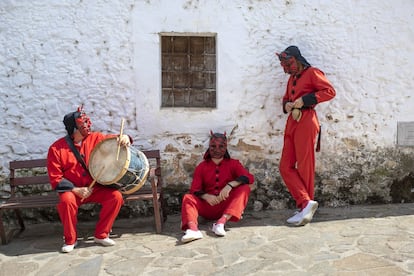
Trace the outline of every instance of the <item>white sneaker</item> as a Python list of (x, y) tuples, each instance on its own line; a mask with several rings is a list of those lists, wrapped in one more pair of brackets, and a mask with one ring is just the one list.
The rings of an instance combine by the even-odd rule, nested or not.
[(218, 236), (225, 236), (226, 234), (226, 232), (224, 228), (224, 224), (218, 224), (214, 223), (212, 227), (212, 231)]
[(299, 211), (295, 211), (294, 215), (291, 217), (287, 219), (287, 223), (291, 224), (295, 224), (299, 223), (302, 219), (302, 215)]
[(181, 239), (182, 242), (185, 243), (193, 241), (199, 239), (201, 239), (203, 236), (200, 230), (195, 231), (190, 229), (187, 229), (185, 232), (185, 234)]
[(61, 251), (64, 253), (68, 253), (74, 250), (74, 247), (78, 246), (77, 245), (77, 240), (75, 243), (71, 245), (65, 244), (62, 246)]
[(302, 226), (308, 223), (312, 220), (313, 216), (316, 211), (318, 207), (318, 202), (311, 200), (310, 200), (306, 206), (300, 213), (302, 217), (301, 221), (300, 221), (295, 225), (300, 226)]
[(94, 238), (94, 242), (97, 243), (98, 243), (104, 246), (112, 246), (116, 244), (115, 241), (114, 241), (108, 237), (103, 239), (99, 239), (95, 237)]

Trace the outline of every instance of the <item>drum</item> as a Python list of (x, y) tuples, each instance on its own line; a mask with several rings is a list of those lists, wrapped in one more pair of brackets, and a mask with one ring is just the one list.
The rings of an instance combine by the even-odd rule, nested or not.
[(147, 178), (149, 170), (149, 163), (144, 153), (132, 147), (121, 146), (119, 152), (118, 160), (117, 161), (118, 149), (118, 144), (117, 137), (107, 138), (96, 145), (91, 154), (89, 162), (89, 170), (92, 177), (99, 183), (103, 185), (109, 185), (114, 186), (119, 189), (122, 194), (130, 194), (135, 192), (143, 186)]

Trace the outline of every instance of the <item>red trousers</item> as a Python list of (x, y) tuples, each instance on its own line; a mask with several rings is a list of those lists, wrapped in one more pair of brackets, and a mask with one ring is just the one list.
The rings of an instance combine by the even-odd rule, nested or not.
[(289, 115), (286, 125), (284, 137), (284, 144), (279, 167), (281, 175), (285, 184), (295, 201), (298, 208), (303, 209), (306, 205), (308, 201), (314, 199), (315, 158), (315, 142), (320, 128), (316, 113), (312, 108), (308, 110), (303, 110), (301, 119), (298, 123)]
[(209, 220), (215, 220), (220, 218), (223, 214), (227, 214), (231, 215), (230, 221), (239, 221), (242, 215), (247, 204), (251, 189), (250, 190), (250, 186), (245, 184), (246, 185), (241, 185), (232, 189), (227, 199), (223, 201), (216, 205), (212, 206), (206, 201), (195, 195), (191, 194), (185, 194), (183, 198), (182, 205), (182, 221), (181, 226), (182, 230), (186, 230), (188, 227), (188, 223), (191, 222), (198, 224), (198, 216), (201, 216)]
[(99, 203), (102, 207), (99, 215), (99, 219), (96, 226), (94, 237), (101, 239), (108, 237), (109, 233), (116, 218), (123, 204), (123, 198), (121, 193), (117, 190), (99, 185), (95, 185), (92, 194), (82, 202), (81, 199), (71, 192), (67, 192), (59, 193), (60, 201), (57, 206), (57, 209), (63, 226), (64, 232), (65, 244), (74, 244), (77, 239), (77, 229), (76, 231), (78, 209), (81, 204), (92, 203)]

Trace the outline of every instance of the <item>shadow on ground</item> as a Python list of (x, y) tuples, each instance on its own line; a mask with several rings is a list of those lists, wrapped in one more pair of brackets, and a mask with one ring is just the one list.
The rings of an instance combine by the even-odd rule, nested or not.
[[(54, 222), (52, 223), (29, 224), (26, 229), (6, 245), (0, 245), (0, 250), (2, 254), (9, 256), (16, 256), (32, 254), (52, 252), (56, 253), (60, 251), (63, 241), (62, 235), (63, 231), (60, 222)], [(380, 218), (384, 217), (414, 215), (414, 203), (407, 203), (405, 204), (363, 205), (335, 208), (319, 208), (316, 213), (312, 223), (316, 223), (340, 220), (374, 218)], [(155, 225), (153, 217), (148, 217), (125, 219), (120, 219), (115, 222), (111, 236), (116, 241), (123, 238), (124, 235), (130, 239), (135, 237), (141, 239), (154, 238), (154, 235), (160, 235), (171, 237), (177, 239), (178, 243), (183, 233), (180, 228), (180, 223), (181, 219), (180, 214), (169, 215), (163, 226), (163, 232), (160, 234), (155, 234)], [(293, 214), (293, 210), (268, 210), (270, 211), (250, 212), (246, 212), (240, 222), (230, 222), (226, 225), (229, 231), (234, 231), (238, 228), (247, 227), (287, 226), (286, 219)], [(81, 221), (78, 223), (79, 247), (83, 248), (97, 245), (93, 241), (94, 232), (96, 221), (85, 222)], [(209, 234), (213, 221), (205, 220), (201, 218), (199, 221), (199, 229)]]

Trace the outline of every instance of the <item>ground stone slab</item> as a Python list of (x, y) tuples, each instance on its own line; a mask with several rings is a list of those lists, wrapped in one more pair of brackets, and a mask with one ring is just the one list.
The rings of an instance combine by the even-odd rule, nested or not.
[(348, 272), (361, 273), (367, 275), (404, 275), (409, 274), (390, 262), (376, 256), (371, 255), (362, 253), (358, 253), (347, 257), (340, 260), (334, 261), (334, 265), (337, 270), (342, 273)]

